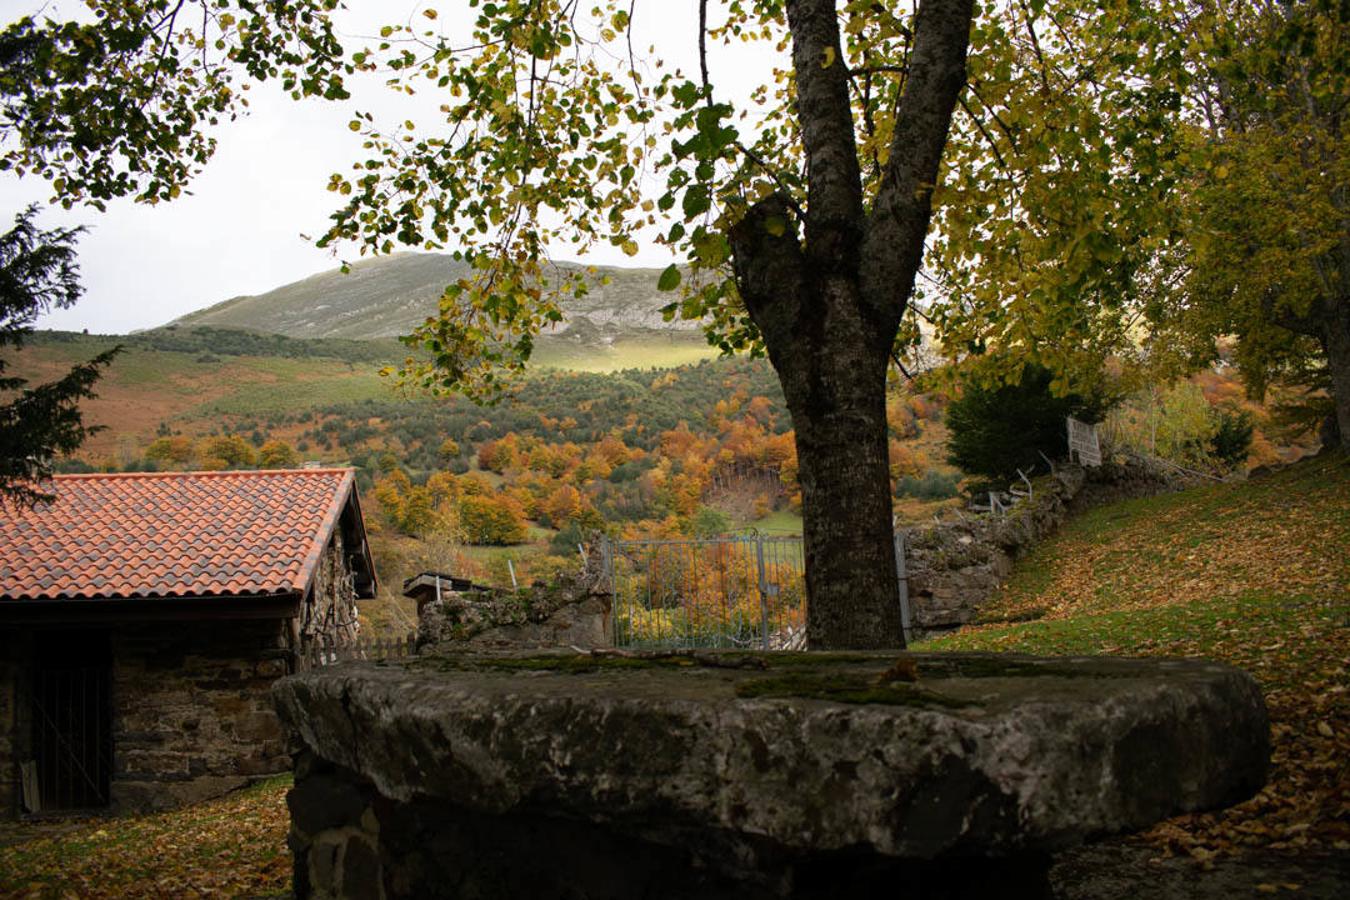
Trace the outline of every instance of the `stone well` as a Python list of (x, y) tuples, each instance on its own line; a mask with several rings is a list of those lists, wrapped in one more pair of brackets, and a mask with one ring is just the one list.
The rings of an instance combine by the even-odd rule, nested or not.
[(432, 655), (394, 665), (350, 664), (287, 678), (274, 689), (280, 712), (300, 744), (291, 808), (296, 892), (302, 897), (646, 898), (669, 897), (1044, 897), (1049, 854), (1102, 835), (1139, 829), (1169, 815), (1232, 804), (1263, 785), (1268, 757), (1266, 710), (1255, 682), (1240, 670), (1206, 662), (1012, 657), (958, 654), (677, 654), (637, 657), (601, 651)]

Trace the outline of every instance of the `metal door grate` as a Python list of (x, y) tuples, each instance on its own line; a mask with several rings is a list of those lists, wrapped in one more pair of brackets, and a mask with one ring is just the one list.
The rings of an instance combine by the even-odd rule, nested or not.
[(33, 679), (32, 703), (33, 745), (38, 792), (37, 805), (41, 811), (87, 809), (108, 806), (112, 766), (111, 675), (105, 639), (83, 637), (43, 641)]

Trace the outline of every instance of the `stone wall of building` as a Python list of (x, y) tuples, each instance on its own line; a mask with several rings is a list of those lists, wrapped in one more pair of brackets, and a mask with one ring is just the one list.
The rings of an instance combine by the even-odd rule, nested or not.
[(290, 765), (286, 744), (268, 693), (273, 682), (291, 670), (293, 657), (289, 623), (285, 620), (208, 621), (125, 627), (113, 633), (113, 676), (114, 768), (111, 795), (113, 811), (167, 808), (215, 795), (247, 783), (251, 778), (286, 771)]
[[(269, 692), (274, 681), (303, 667), (305, 651), (320, 646), (346, 646), (355, 641), (357, 630), (354, 589), (338, 532), (320, 559), (313, 590), (296, 618), (270, 619), (207, 618), (197, 621), (120, 623), (104, 628), (111, 645), (113, 756), (110, 805), (113, 812), (169, 808), (223, 793), (262, 776), (288, 771), (292, 764)], [(0, 628), (0, 818), (11, 818), (23, 812), (19, 763), (32, 757), (28, 685), (35, 628)], [(202, 602), (219, 607), (229, 600), (211, 599)], [(42, 633), (61, 634), (59, 627)]]

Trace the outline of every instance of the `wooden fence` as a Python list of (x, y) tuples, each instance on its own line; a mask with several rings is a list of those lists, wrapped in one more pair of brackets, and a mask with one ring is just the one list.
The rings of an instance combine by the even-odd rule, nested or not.
[(403, 638), (359, 639), (354, 643), (338, 646), (319, 644), (313, 644), (304, 653), (305, 668), (320, 667), (348, 661), (374, 661), (409, 657), (417, 655), (416, 638), (415, 633), (410, 633)]

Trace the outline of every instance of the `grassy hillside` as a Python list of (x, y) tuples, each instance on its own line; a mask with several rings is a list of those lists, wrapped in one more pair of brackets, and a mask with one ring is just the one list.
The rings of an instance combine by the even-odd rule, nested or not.
[(1350, 458), (1342, 454), (1309, 460), (1263, 478), (1105, 506), (1077, 519), (1018, 563), (1002, 594), (984, 611), (983, 624), (928, 643), (923, 649), (999, 650), (1044, 654), (1112, 654), (1150, 656), (1205, 656), (1244, 667), (1261, 682), (1271, 714), (1274, 758), (1269, 784), (1256, 798), (1223, 813), (1183, 817), (1155, 828), (1145, 839), (1155, 845), (1202, 859), (1241, 848), (1338, 853), (1350, 852)]
[[(176, 327), (123, 336), (42, 332), (33, 336), (13, 358), (15, 374), (37, 382), (58, 378), (72, 367), (119, 343), (125, 348), (96, 386), (97, 398), (82, 404), (88, 422), (108, 428), (90, 439), (79, 455), (91, 461), (117, 457), (149, 443), (163, 422), (188, 434), (208, 433), (233, 419), (271, 417), (369, 401), (398, 403), (423, 399), (400, 391), (392, 379), (380, 376), (381, 367), (402, 361), (408, 350), (394, 340), (301, 339), (221, 328)], [(532, 373), (538, 376), (553, 370), (606, 374), (622, 370), (677, 367), (710, 358), (712, 352), (702, 341), (656, 334), (634, 336), (598, 348), (561, 339), (544, 342), (536, 351)], [(294, 440), (299, 431), (295, 435), (280, 431), (277, 436)]]
[(87, 422), (107, 428), (92, 437), (80, 451), (81, 457), (95, 461), (139, 450), (164, 422), (190, 433), (206, 433), (220, 426), (222, 415), (258, 415), (332, 404), (394, 397), (394, 390), (378, 373), (378, 363), (368, 359), (343, 359), (335, 348), (310, 355), (274, 355), (230, 354), (192, 347), (180, 350), (157, 349), (156, 343), (141, 336), (38, 335), (12, 357), (15, 374), (35, 382), (59, 378), (74, 362), (86, 360), (119, 342), (125, 347), (96, 386), (97, 399), (81, 403)]

